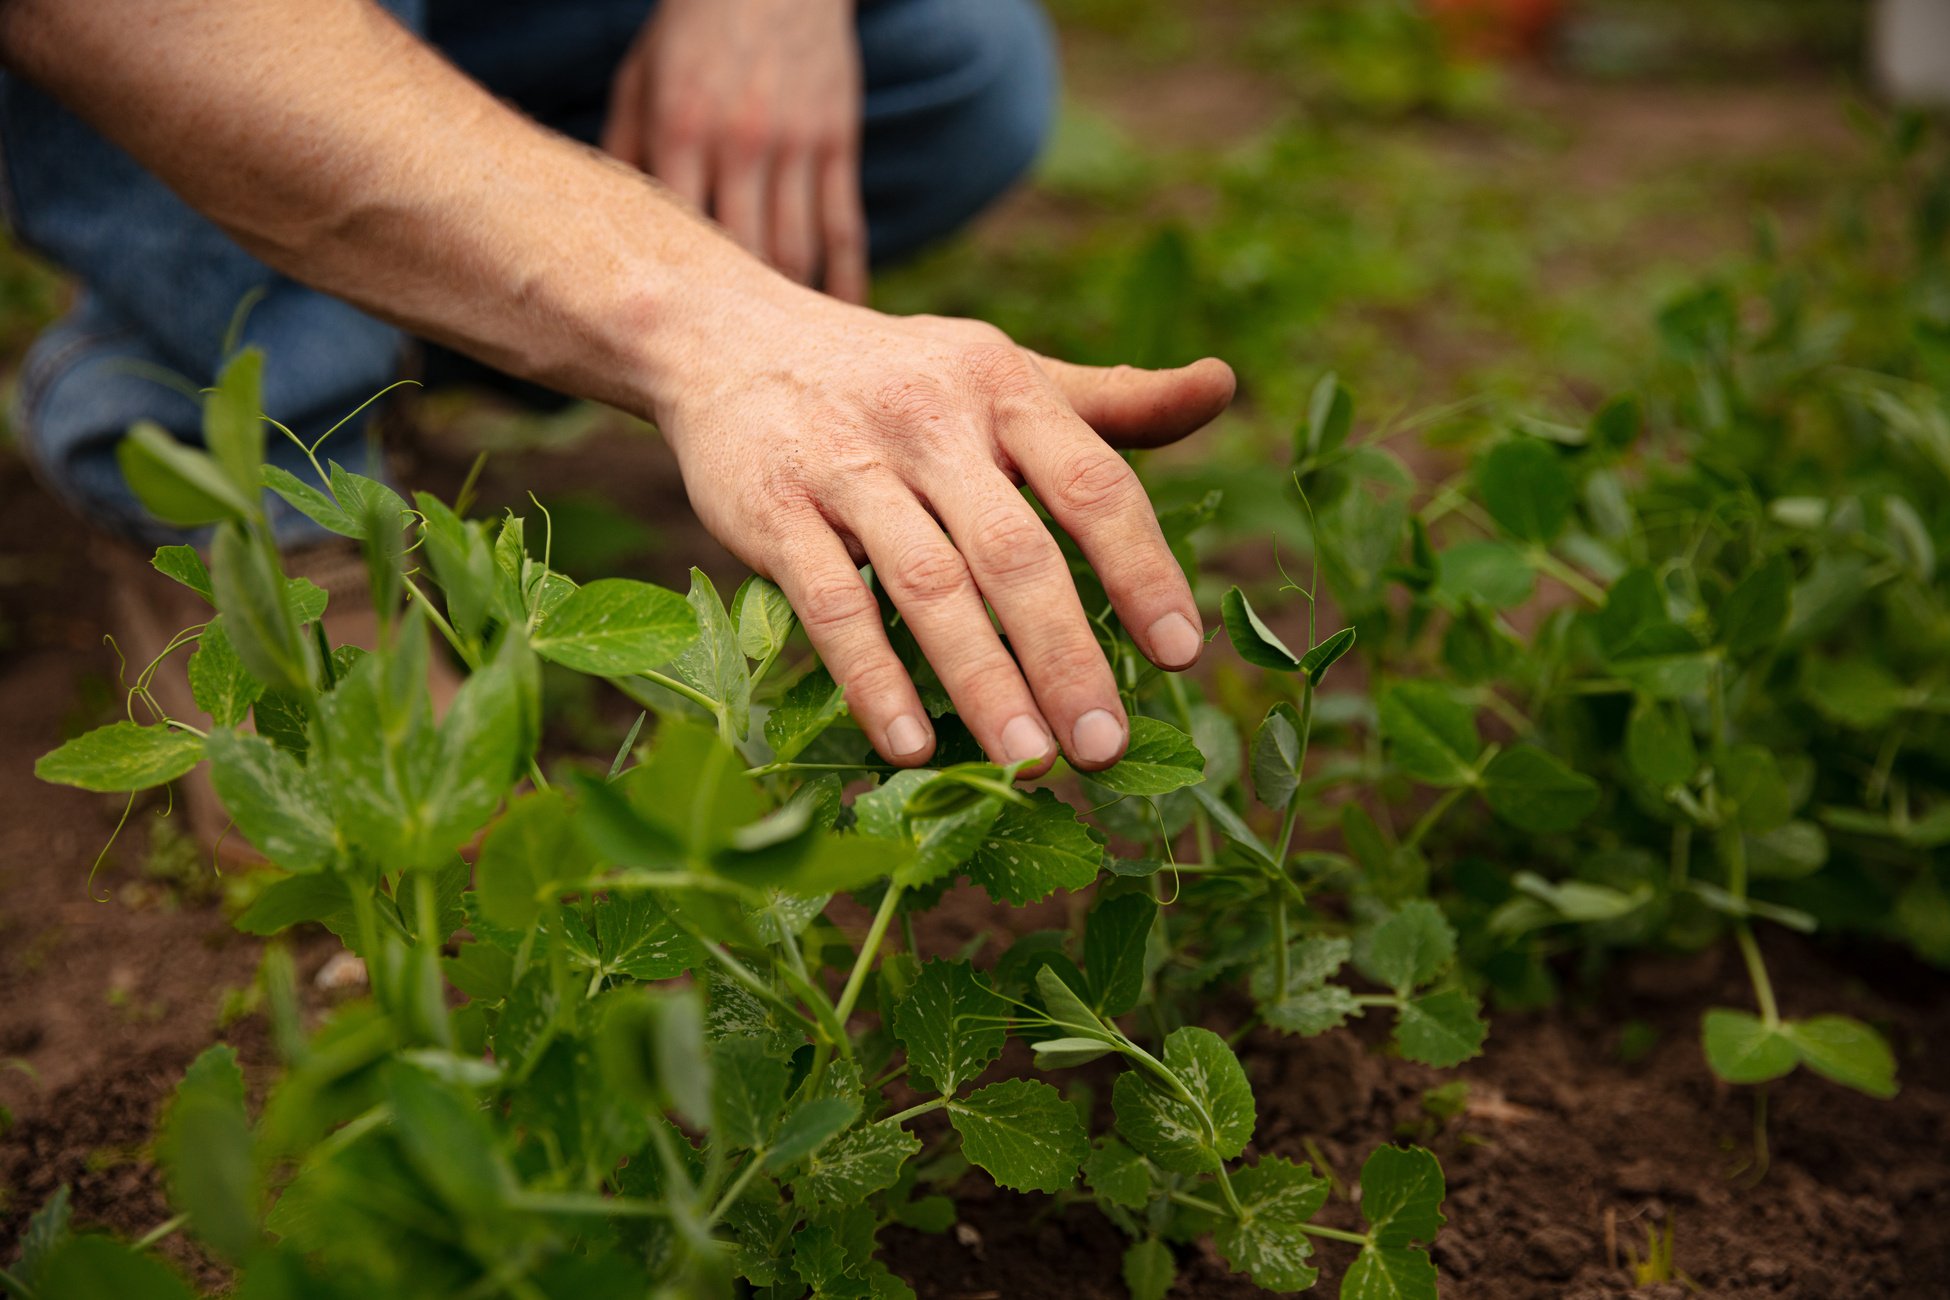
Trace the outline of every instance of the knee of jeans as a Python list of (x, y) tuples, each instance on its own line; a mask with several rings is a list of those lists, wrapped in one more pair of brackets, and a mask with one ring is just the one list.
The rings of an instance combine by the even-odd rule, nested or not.
[[(1054, 37), (1047, 18), (1032, 0), (989, 0), (980, 6), (956, 7), (955, 22), (936, 25), (936, 34), (953, 27), (956, 67), (924, 86), (898, 85), (883, 96), (869, 95), (864, 186), (876, 263), (896, 259), (952, 232), (1000, 196), (1028, 172), (1048, 140), (1055, 122), (1059, 80)], [(928, 0), (919, 0), (914, 9), (929, 9)]]

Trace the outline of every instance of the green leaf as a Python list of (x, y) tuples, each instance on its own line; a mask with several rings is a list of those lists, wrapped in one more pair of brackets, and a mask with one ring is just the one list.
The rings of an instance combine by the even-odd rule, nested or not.
[(187, 528), (250, 517), (255, 509), (251, 496), (239, 488), (209, 454), (180, 443), (156, 423), (139, 420), (116, 446), (116, 459), (129, 488), (150, 513), (167, 524)]
[(218, 797), (244, 837), (273, 863), (293, 873), (318, 872), (332, 861), (340, 846), (328, 799), (314, 772), (261, 736), (229, 730), (215, 730), (206, 743), (211, 778)]
[(1723, 811), (1732, 823), (1753, 834), (1762, 834), (1784, 825), (1792, 817), (1794, 799), (1772, 750), (1757, 744), (1742, 744), (1726, 748), (1713, 756), (1715, 782), (1722, 801)]
[(1143, 992), (1147, 945), (1158, 910), (1157, 902), (1148, 894), (1128, 893), (1099, 903), (1090, 914), (1085, 929), (1083, 970), (1094, 1008), (1102, 1016), (1115, 1017), (1134, 1009)]
[(765, 1157), (765, 1168), (775, 1170), (785, 1168), (812, 1155), (849, 1127), (859, 1115), (860, 1103), (852, 1097), (820, 1097), (805, 1101), (790, 1112), (780, 1126)]
[(41, 780), (101, 792), (129, 792), (159, 786), (190, 771), (203, 756), (202, 738), (161, 725), (145, 726), (122, 720), (77, 736), (36, 761), (35, 773)]
[(790, 761), (831, 726), (844, 712), (843, 692), (825, 668), (819, 667), (808, 673), (793, 684), (766, 717), (764, 729), (766, 739), (778, 761)]
[(178, 544), (159, 547), (150, 563), (157, 571), (194, 591), (208, 601), (212, 599), (212, 589), (209, 575), (202, 559), (192, 546)]
[(1301, 669), (1301, 659), (1264, 623), (1253, 609), (1241, 589), (1235, 586), (1228, 590), (1221, 601), (1222, 620), (1236, 652), (1246, 661), (1257, 666), (1283, 672), (1295, 672)]
[(364, 534), (363, 522), (351, 516), (325, 491), (303, 480), (280, 466), (267, 464), (260, 468), (261, 485), (274, 493), (299, 512), (328, 531), (347, 538), (360, 539)]
[(1206, 759), (1188, 735), (1167, 723), (1138, 714), (1129, 718), (1130, 742), (1123, 759), (1109, 768), (1089, 774), (1092, 781), (1120, 795), (1160, 795), (1201, 782)]
[(1418, 1249), (1369, 1245), (1364, 1247), (1343, 1278), (1338, 1300), (1438, 1300), (1438, 1271), (1427, 1253)]
[(1535, 571), (1521, 551), (1509, 543), (1498, 539), (1476, 539), (1455, 544), (1438, 553), (1434, 593), (1441, 604), (1453, 609), (1477, 604), (1493, 610), (1511, 609), (1529, 599), (1535, 584)]
[(1376, 1149), (1365, 1162), (1360, 1177), (1362, 1192), (1360, 1207), (1374, 1243), (1388, 1248), (1432, 1241), (1445, 1221), (1440, 1208), (1447, 1191), (1439, 1163), (1432, 1153), (1419, 1147), (1384, 1146)]
[(922, 1147), (920, 1141), (890, 1119), (855, 1129), (811, 1155), (805, 1171), (792, 1181), (793, 1200), (809, 1213), (859, 1204), (874, 1193), (893, 1185), (900, 1175), (901, 1166)]
[(999, 1056), (1006, 1040), (1006, 1020), (1010, 1007), (996, 994), (985, 976), (976, 973), (968, 962), (935, 960), (924, 965), (912, 988), (893, 1011), (893, 1034), (907, 1052), (909, 1076), (919, 1088), (929, 1088), (951, 1097)]
[(1305, 1036), (1314, 1036), (1339, 1027), (1362, 1013), (1360, 1005), (1351, 991), (1338, 984), (1325, 984), (1315, 988), (1294, 993), (1281, 1003), (1265, 1005), (1263, 1012), (1265, 1022), (1280, 1030)]
[(1699, 757), (1690, 722), (1676, 706), (1640, 697), (1627, 723), (1625, 750), (1628, 766), (1639, 779), (1659, 790), (1689, 781), (1698, 768)]
[(1543, 834), (1567, 831), (1578, 825), (1599, 803), (1600, 791), (1595, 781), (1570, 769), (1554, 756), (1529, 745), (1519, 745), (1499, 752), (1484, 769), (1482, 781), (1483, 798), (1497, 815), (1519, 829)]
[(1802, 1063), (1822, 1076), (1881, 1100), (1897, 1095), (1896, 1062), (1887, 1041), (1871, 1027), (1850, 1017), (1831, 1015), (1783, 1022), (1778, 1033), (1793, 1045)]
[(1576, 500), (1576, 488), (1560, 456), (1546, 444), (1533, 438), (1514, 438), (1496, 444), (1478, 468), (1477, 478), (1485, 509), (1506, 533), (1517, 540), (1547, 546), (1564, 530)]
[(1113, 1108), (1120, 1133), (1159, 1167), (1182, 1174), (1210, 1173), (1241, 1153), (1255, 1125), (1254, 1100), (1242, 1066), (1224, 1040), (1209, 1030), (1187, 1026), (1174, 1031), (1166, 1040), (1163, 1064), (1189, 1093), (1189, 1100), (1136, 1070), (1120, 1074), (1113, 1088)]
[(1297, 712), (1290, 703), (1282, 701), (1271, 706), (1254, 737), (1251, 749), (1251, 765), (1254, 793), (1261, 803), (1276, 810), (1286, 809), (1302, 778), (1299, 736), (1301, 723)]
[(35, 1288), (36, 1300), (185, 1300), (193, 1300), (191, 1291), (164, 1263), (104, 1236), (83, 1235), (72, 1237), (48, 1258)]
[(1307, 1263), (1312, 1254), (1312, 1243), (1303, 1228), (1325, 1204), (1330, 1185), (1309, 1166), (1273, 1156), (1230, 1176), (1242, 1213), (1222, 1222), (1213, 1232), (1214, 1243), (1234, 1271), (1248, 1273), (1260, 1288), (1277, 1291), (1297, 1291), (1313, 1286), (1319, 1272)]
[(233, 727), (244, 721), (264, 687), (243, 665), (225, 631), (222, 615), (212, 617), (198, 638), (198, 648), (188, 661), (187, 672), (192, 694), (198, 707), (209, 714), (217, 727)]
[(1351, 993), (1343, 987), (1324, 983), (1341, 969), (1351, 954), (1351, 943), (1339, 936), (1310, 936), (1293, 942), (1289, 947), (1288, 986), (1283, 998), (1276, 995), (1277, 968), (1271, 958), (1260, 963), (1254, 970), (1250, 988), (1267, 1022), (1287, 1032), (1314, 1035), (1335, 1027), (1361, 1012)]
[(626, 676), (659, 669), (698, 637), (697, 617), (682, 596), (661, 587), (625, 579), (601, 579), (578, 588), (557, 606), (538, 630), (532, 646), (543, 658), (583, 673), (602, 676)]
[(1141, 1155), (1117, 1137), (1108, 1135), (1098, 1138), (1082, 1163), (1084, 1177), (1092, 1192), (1109, 1203), (1133, 1210), (1145, 1208), (1151, 1197), (1153, 1182), (1149, 1169)]
[(1764, 1082), (1785, 1075), (1794, 1069), (1800, 1058), (1796, 1045), (1776, 1026), (1771, 1026), (1750, 1013), (1728, 1008), (1711, 1008), (1702, 1019), (1702, 1041), (1707, 1060), (1714, 1073), (1728, 1082), (1744, 1084)]
[(449, 621), (462, 638), (471, 643), (484, 633), (492, 610), (499, 570), (483, 524), (463, 519), (432, 495), (421, 491), (414, 496), (422, 518), (421, 545), (443, 594)]
[(1074, 1184), (1080, 1162), (1089, 1153), (1089, 1138), (1075, 1107), (1066, 1102), (1053, 1086), (1037, 1080), (1009, 1079), (949, 1103), (948, 1109), (952, 1125), (962, 1137), (963, 1153), (973, 1163), (990, 1173), (998, 1185), (1016, 1190), (1056, 1193)]
[(1428, 682), (1408, 681), (1392, 684), (1382, 696), (1379, 707), (1380, 732), (1396, 764), (1406, 774), (1433, 786), (1471, 785), (1476, 779), (1474, 764), (1482, 746), (1471, 709), (1443, 687)]
[(1751, 572), (1734, 587), (1719, 611), (1720, 640), (1733, 656), (1746, 656), (1770, 647), (1780, 640), (1788, 622), (1794, 571), (1785, 556), (1775, 555)]
[(401, 529), (405, 528), (410, 511), (404, 499), (391, 487), (378, 480), (346, 470), (335, 461), (328, 464), (328, 474), (331, 492), (350, 518), (357, 521), (361, 538), (366, 535), (368, 521), (392, 522)]
[(1415, 997), (1400, 1006), (1395, 1031), (1395, 1044), (1405, 1058), (1438, 1068), (1450, 1068), (1479, 1054), (1489, 1029), (1481, 1017), (1479, 1001), (1464, 989), (1449, 988)]
[(750, 674), (737, 630), (713, 583), (700, 569), (692, 567), (688, 604), (696, 619), (698, 635), (675, 661), (675, 674), (713, 700), (722, 708), (736, 736), (743, 737), (748, 731), (751, 691)]
[(649, 893), (622, 893), (612, 890), (608, 898), (591, 903), (599, 962), (596, 968), (607, 977), (625, 976), (641, 981), (672, 980), (704, 964), (705, 954), (694, 938), (675, 923), (663, 906)]
[(1418, 900), (1409, 902), (1367, 931), (1354, 956), (1361, 973), (1402, 995), (1434, 979), (1456, 956), (1456, 933), (1433, 901)]
[(1132, 1300), (1164, 1300), (1176, 1280), (1177, 1272), (1171, 1248), (1158, 1237), (1144, 1237), (1125, 1250), (1121, 1266), (1121, 1274)]
[(1353, 647), (1356, 639), (1356, 629), (1350, 626), (1337, 631), (1308, 650), (1300, 659), (1299, 670), (1316, 686), (1320, 684), (1327, 670)]
[(29, 1219), (21, 1238), (19, 1261), (14, 1270), (16, 1277), (30, 1287), (35, 1284), (52, 1254), (72, 1238), (71, 1186), (63, 1182)]
[(206, 447), (234, 486), (247, 498), (259, 491), (259, 469), (264, 459), (266, 432), (260, 405), (263, 353), (255, 348), (244, 348), (223, 365), (214, 388), (204, 398), (202, 425)]
[(753, 575), (745, 579), (734, 595), (730, 612), (736, 627), (739, 646), (748, 658), (759, 662), (775, 657), (785, 646), (796, 624), (796, 616), (783, 592), (767, 579)]
[(216, 606), (224, 615), (225, 631), (246, 669), (269, 689), (286, 689), (303, 694), (313, 688), (314, 661), (310, 643), (303, 638), (290, 589), (267, 547), (232, 525), (219, 529), (213, 542), (211, 572)]
[(1882, 664), (1872, 659), (1859, 657), (1841, 660), (1807, 659), (1801, 681), (1802, 694), (1822, 716), (1839, 725), (1865, 731), (1879, 730), (1891, 723), (1908, 702), (1909, 690)]
[(1079, 890), (1096, 879), (1105, 852), (1102, 834), (1079, 820), (1074, 809), (1048, 789), (1037, 789), (1026, 804), (1006, 803), (965, 865), (967, 876), (996, 900), (1019, 905), (1039, 901), (1058, 889)]
[(530, 793), (513, 802), (485, 836), (475, 866), (476, 901), (484, 918), (509, 930), (525, 930), (542, 911), (545, 889), (557, 883), (572, 885), (586, 875), (592, 863), (574, 831), (566, 802), (559, 790)]
[(1310, 395), (1307, 420), (1301, 444), (1305, 459), (1315, 460), (1345, 444), (1351, 430), (1353, 398), (1331, 370), (1318, 379)]
[(1644, 422), (1641, 404), (1636, 394), (1626, 393), (1611, 398), (1595, 412), (1589, 423), (1591, 439), (1595, 444), (1614, 450), (1625, 450), (1636, 440)]
[(236, 927), (245, 934), (270, 935), (304, 922), (321, 922), (336, 934), (356, 936), (356, 924), (351, 897), (343, 879), (328, 872), (286, 877), (265, 887), (236, 921)]
[(778, 1055), (764, 1038), (751, 1036), (738, 1036), (716, 1040), (710, 1047), (715, 1087), (713, 1097), (714, 1137), (732, 1148), (758, 1149), (767, 1145), (782, 1116), (790, 1072), (789, 1062)]
[(258, 1225), (260, 1199), (249, 1124), (244, 1107), (244, 1081), (233, 1049), (225, 1044), (208, 1048), (192, 1063), (166, 1112), (158, 1139), (158, 1158), (168, 1177), (173, 1203), (188, 1214), (197, 1235), (229, 1260), (240, 1261), (262, 1240)]

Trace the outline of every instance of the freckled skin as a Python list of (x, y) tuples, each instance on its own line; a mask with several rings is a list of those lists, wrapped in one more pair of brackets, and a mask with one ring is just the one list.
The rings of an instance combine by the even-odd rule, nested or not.
[[(966, 320), (891, 317), (811, 289), (774, 269), (657, 182), (621, 162), (546, 131), (490, 96), (365, 0), (0, 0), (0, 61), (54, 93), (272, 267), (511, 373), (654, 420), (675, 448), (699, 519), (735, 554), (784, 588), (862, 727), (888, 762), (918, 766), (934, 752), (933, 726), (886, 638), (856, 564), (870, 561), (971, 730), (991, 756), (1042, 771), (1060, 747), (1077, 767), (1104, 768), (1123, 754), (1130, 724), (1055, 542), (1016, 489), (1024, 483), (1083, 549), (1140, 649), (1164, 668), (1186, 668), (1200, 651), (1199, 614), (1138, 482), (1113, 449), (1170, 443), (1215, 418), (1233, 396), (1232, 371), (1215, 359), (1164, 372), (1083, 368), (1028, 353), (991, 326)], [(776, 108), (776, 127), (798, 100), (780, 84), (726, 81), (739, 59), (769, 78), (794, 61), (752, 54), (753, 44), (802, 30), (795, 23), (751, 23), (736, 25), (737, 59), (700, 47), (691, 59), (727, 59), (698, 85)], [(709, 10), (776, 0), (683, 0), (669, 30), (644, 40), (644, 68), (680, 63), (691, 32), (722, 32)], [(776, 230), (733, 232), (777, 261)], [(808, 11), (805, 41), (844, 29)], [(829, 56), (807, 74), (815, 83), (838, 75)], [(738, 129), (768, 129), (761, 113)]]

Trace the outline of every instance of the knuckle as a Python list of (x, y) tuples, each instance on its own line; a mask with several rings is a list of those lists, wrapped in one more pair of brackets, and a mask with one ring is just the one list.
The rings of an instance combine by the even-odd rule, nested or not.
[(844, 627), (855, 621), (878, 613), (871, 593), (856, 574), (835, 572), (814, 577), (805, 583), (798, 615), (810, 631), (823, 633)]
[(985, 568), (993, 575), (1004, 580), (1035, 575), (1045, 571), (1056, 554), (1055, 542), (1038, 519), (1025, 508), (998, 508), (987, 513), (976, 525), (975, 538)]
[(1036, 666), (1040, 676), (1057, 688), (1075, 689), (1089, 687), (1108, 671), (1102, 652), (1093, 640), (1066, 637), (1040, 652)]
[(950, 415), (950, 404), (946, 392), (933, 380), (917, 375), (903, 375), (881, 382), (870, 391), (866, 399), (867, 417), (883, 430), (904, 432), (940, 423)]
[(898, 661), (887, 655), (876, 654), (865, 656), (837, 671), (839, 681), (848, 700), (854, 702), (868, 702), (893, 699), (906, 688), (906, 673)]
[(1089, 515), (1128, 504), (1138, 485), (1134, 473), (1122, 459), (1111, 453), (1092, 449), (1073, 453), (1059, 463), (1052, 476), (1051, 489), (1055, 505), (1071, 513)]
[(998, 400), (1024, 399), (1039, 390), (1039, 377), (1022, 352), (997, 331), (998, 339), (978, 342), (965, 347), (959, 358), (960, 371), (977, 389)]
[(957, 677), (956, 683), (963, 698), (981, 703), (1006, 717), (1016, 709), (1007, 702), (1018, 699), (1024, 692), (1021, 674), (1014, 661), (1004, 655), (999, 657), (983, 656), (979, 661), (966, 665)]
[(929, 543), (913, 546), (896, 557), (888, 575), (890, 586), (908, 601), (926, 604), (939, 603), (965, 591), (971, 581), (963, 558), (950, 545)]

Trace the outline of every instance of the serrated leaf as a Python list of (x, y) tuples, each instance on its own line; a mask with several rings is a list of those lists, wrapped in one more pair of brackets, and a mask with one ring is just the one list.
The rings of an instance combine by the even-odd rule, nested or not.
[(1794, 1047), (1802, 1063), (1814, 1072), (1880, 1100), (1895, 1096), (1898, 1090), (1895, 1058), (1886, 1040), (1875, 1029), (1850, 1017), (1831, 1015), (1784, 1022), (1779, 1031)]
[(1214, 1243), (1235, 1272), (1247, 1272), (1261, 1289), (1297, 1292), (1313, 1285), (1319, 1272), (1309, 1264), (1313, 1244), (1303, 1228), (1326, 1202), (1330, 1185), (1308, 1166), (1269, 1156), (1231, 1175), (1232, 1187), (1243, 1212), (1220, 1223), (1213, 1233)]
[(1482, 746), (1471, 709), (1446, 689), (1432, 683), (1409, 681), (1394, 684), (1383, 694), (1379, 707), (1379, 729), (1396, 765), (1408, 775), (1431, 785), (1450, 787), (1471, 784), (1475, 778), (1474, 765)]
[(533, 639), (533, 649), (544, 658), (588, 675), (626, 676), (662, 668), (698, 636), (698, 620), (690, 605), (676, 593), (650, 584), (624, 579), (601, 579), (574, 590), (544, 621)]
[(1408, 1000), (1399, 1009), (1394, 1038), (1398, 1049), (1405, 1058), (1438, 1068), (1450, 1068), (1479, 1054), (1489, 1030), (1481, 1018), (1479, 1001), (1468, 991), (1451, 987)]
[(1439, 1210), (1447, 1192), (1441, 1168), (1434, 1155), (1423, 1148), (1386, 1146), (1375, 1149), (1364, 1164), (1360, 1178), (1362, 1193), (1360, 1207), (1374, 1243), (1383, 1246), (1404, 1246), (1417, 1242), (1425, 1244), (1433, 1240), (1446, 1219)]
[(1432, 980), (1454, 959), (1457, 935), (1436, 904), (1426, 899), (1407, 903), (1367, 931), (1355, 953), (1355, 961), (1363, 974), (1403, 995)]
[(161, 785), (190, 771), (202, 757), (204, 745), (202, 738), (162, 725), (142, 725), (122, 720), (77, 736), (35, 762), (35, 775), (42, 780), (93, 791), (114, 793), (131, 792)]
[(1498, 753), (1482, 772), (1482, 797), (1499, 817), (1520, 829), (1537, 833), (1557, 833), (1572, 829), (1596, 808), (1601, 794), (1595, 781), (1566, 767), (1558, 758), (1531, 745), (1517, 745)]
[(795, 614), (785, 595), (773, 582), (752, 574), (742, 582), (734, 595), (730, 610), (741, 650), (750, 659), (760, 662), (775, 656), (785, 647), (797, 622)]
[(1123, 759), (1110, 767), (1090, 774), (1090, 780), (1118, 794), (1155, 796), (1200, 783), (1204, 778), (1205, 758), (1189, 736), (1169, 724), (1140, 714), (1129, 718), (1130, 740)]
[(327, 797), (314, 772), (262, 737), (232, 730), (213, 730), (205, 743), (212, 783), (224, 808), (248, 842), (274, 864), (294, 873), (317, 872), (329, 864), (341, 847)]
[(827, 1096), (809, 1099), (793, 1109), (779, 1126), (765, 1157), (765, 1168), (776, 1170), (787, 1167), (814, 1154), (851, 1125), (859, 1114), (859, 1101), (852, 1097)]
[(794, 1201), (810, 1213), (858, 1204), (869, 1196), (894, 1184), (905, 1161), (921, 1149), (921, 1142), (893, 1121), (883, 1121), (852, 1130), (810, 1156), (806, 1170), (792, 1181)]
[(975, 972), (969, 962), (935, 960), (923, 966), (911, 990), (893, 1011), (894, 1035), (907, 1052), (909, 1076), (920, 1086), (952, 1096), (1000, 1055), (1005, 1042), (1008, 1004), (995, 993), (986, 977)]
[(966, 875), (996, 900), (1019, 905), (1039, 901), (1058, 889), (1077, 890), (1095, 881), (1104, 856), (1104, 842), (1101, 834), (1078, 819), (1075, 809), (1045, 788), (1032, 791), (1027, 804), (1006, 803), (965, 865)]
[(1320, 684), (1327, 670), (1354, 646), (1356, 639), (1356, 628), (1346, 627), (1334, 633), (1308, 650), (1300, 659), (1299, 670), (1316, 686)]
[(1780, 1077), (1792, 1071), (1800, 1059), (1796, 1045), (1780, 1032), (1779, 1026), (1771, 1026), (1750, 1013), (1728, 1008), (1712, 1008), (1705, 1013), (1702, 1022), (1702, 1043), (1709, 1064), (1716, 1075), (1731, 1083), (1758, 1083)]
[(1362, 1013), (1360, 1005), (1351, 991), (1338, 984), (1329, 984), (1294, 994), (1278, 1004), (1266, 1004), (1261, 1011), (1265, 1021), (1277, 1029), (1306, 1036), (1314, 1036), (1339, 1027)]
[(1505, 532), (1520, 541), (1546, 546), (1564, 530), (1576, 500), (1576, 488), (1559, 454), (1535, 438), (1516, 438), (1497, 443), (1479, 466), (1477, 478), (1485, 509)]
[(599, 970), (606, 976), (626, 976), (641, 981), (671, 980), (704, 964), (706, 955), (695, 939), (672, 920), (667, 910), (646, 892), (612, 892), (609, 898), (591, 903), (600, 960)]
[(1344, 1276), (1339, 1295), (1340, 1300), (1438, 1300), (1438, 1271), (1427, 1253), (1418, 1249), (1369, 1245), (1363, 1248)]
[(715, 1086), (713, 1096), (714, 1133), (717, 1139), (734, 1148), (757, 1149), (766, 1146), (779, 1124), (789, 1080), (789, 1062), (775, 1053), (765, 1039), (749, 1035), (716, 1040), (710, 1049)]
[(1049, 1084), (1036, 1080), (1012, 1079), (991, 1085), (948, 1105), (951, 1122), (962, 1138), (963, 1153), (973, 1163), (990, 1173), (998, 1185), (1020, 1191), (1058, 1192), (1073, 1184), (1080, 1163), (1089, 1150), (1089, 1139), (1076, 1110)]
[(1141, 1155), (1118, 1138), (1106, 1135), (1097, 1139), (1082, 1163), (1084, 1177), (1092, 1192), (1109, 1203), (1133, 1210), (1144, 1208), (1150, 1201), (1153, 1183), (1150, 1171)]
[(1143, 992), (1147, 943), (1159, 908), (1155, 900), (1146, 894), (1127, 893), (1100, 903), (1090, 913), (1085, 930), (1083, 970), (1095, 1011), (1112, 1018), (1129, 1012), (1137, 1003)]
[(1221, 601), (1222, 620), (1236, 652), (1246, 661), (1257, 666), (1283, 672), (1299, 672), (1301, 660), (1263, 621), (1254, 610), (1241, 589), (1235, 586), (1228, 590)]
[(843, 692), (824, 667), (811, 671), (793, 684), (766, 717), (764, 728), (765, 737), (778, 761), (790, 761), (831, 726), (845, 711)]
[(1113, 1090), (1113, 1104), (1118, 1127), (1124, 1137), (1160, 1167), (1180, 1174), (1209, 1173), (1240, 1153), (1251, 1136), (1255, 1122), (1254, 1100), (1242, 1066), (1225, 1041), (1206, 1029), (1187, 1026), (1174, 1031), (1166, 1040), (1163, 1063), (1190, 1094), (1185, 1098), (1136, 1070), (1119, 1075)]

